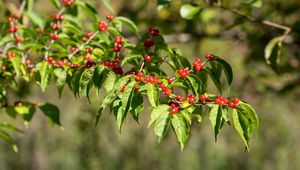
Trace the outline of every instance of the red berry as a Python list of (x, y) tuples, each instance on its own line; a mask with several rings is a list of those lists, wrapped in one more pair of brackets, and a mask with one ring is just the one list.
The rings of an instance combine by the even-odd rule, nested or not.
[(118, 43), (122, 44), (124, 42), (124, 38), (120, 36), (116, 36), (115, 38), (115, 42)]
[(185, 78), (190, 75), (190, 71), (186, 68), (182, 68), (178, 70), (177, 73), (183, 78)]
[(154, 41), (153, 41), (149, 38), (147, 38), (144, 42), (144, 46), (146, 47), (150, 47), (154, 45), (155, 44)]
[(5, 66), (3, 66), (1, 67), (2, 71), (6, 71), (7, 69), (7, 67)]
[(86, 34), (85, 37), (89, 39), (90, 38), (92, 37), (94, 33), (92, 32), (90, 32)]
[(86, 52), (89, 53), (93, 52), (94, 48), (92, 47), (90, 47), (86, 49)]
[(239, 103), (239, 99), (238, 98), (234, 98), (233, 101), (235, 103)]
[(205, 102), (207, 98), (205, 98), (207, 97), (203, 94), (199, 96), (199, 99), (203, 102)]
[(237, 104), (239, 103), (234, 103), (233, 106), (233, 108), (237, 109), (239, 105)]
[(15, 19), (11, 17), (8, 17), (7, 19), (8, 23), (10, 23), (14, 21)]
[(17, 32), (18, 28), (18, 26), (11, 26), (9, 29), (10, 34), (11, 33), (13, 33)]
[(191, 103), (195, 103), (195, 96), (193, 95), (191, 95), (187, 97), (187, 99), (189, 102), (189, 103), (193, 104)]
[(26, 65), (30, 65), (31, 64), (31, 60), (30, 59), (26, 59), (25, 63)]
[(58, 23), (54, 23), (55, 24), (52, 24), (51, 28), (53, 29), (51, 30), (56, 30), (60, 29), (61, 25)]
[(41, 29), (38, 29), (38, 33), (44, 33), (45, 30), (43, 28), (39, 28)]
[(206, 54), (205, 57), (207, 60), (212, 60), (216, 57), (212, 54)]
[(169, 78), (168, 81), (170, 84), (174, 82), (176, 79), (174, 76), (173, 78)]
[(22, 43), (23, 41), (24, 40), (20, 37), (16, 37), (15, 39), (16, 43)]
[(74, 1), (72, 0), (63, 0), (64, 5), (68, 6), (72, 5)]
[(228, 106), (232, 108), (233, 108), (234, 104), (233, 102), (229, 102)]
[(158, 29), (154, 27), (150, 27), (148, 31), (151, 36), (158, 36), (159, 34), (159, 30)]
[(144, 58), (145, 62), (150, 62), (151, 61), (151, 57), (148, 55)]
[(85, 56), (84, 54), (84, 59), (87, 61), (92, 61), (93, 60), (91, 55), (86, 54)]
[(108, 21), (112, 21), (114, 18), (114, 16), (110, 15), (108, 16), (106, 16), (106, 18)]
[(52, 33), (48, 36), (53, 40), (58, 40), (59, 38), (57, 34), (53, 33)]

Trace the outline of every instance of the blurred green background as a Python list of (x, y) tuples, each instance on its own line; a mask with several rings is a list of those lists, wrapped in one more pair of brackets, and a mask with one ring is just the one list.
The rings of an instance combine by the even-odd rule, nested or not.
[[(294, 30), (286, 39), (283, 49), (282, 62), (280, 66), (280, 74), (276, 74), (264, 61), (264, 48), (271, 39), (282, 34), (283, 31), (248, 21), (227, 10), (206, 6), (202, 10), (198, 17), (191, 20), (185, 20), (180, 17), (179, 12), (180, 6), (189, 1), (173, 0), (171, 4), (164, 7), (157, 7), (156, 1), (138, 0), (110, 0), (116, 15), (127, 16), (138, 24), (140, 32), (145, 32), (149, 26), (157, 26), (171, 44), (182, 51), (183, 55), (191, 60), (197, 57), (202, 57), (207, 53), (213, 53), (226, 59), (232, 66), (234, 73), (234, 81), (226, 96), (238, 96), (253, 105), (258, 114), (260, 122), (260, 129), (258, 134), (254, 135), (250, 143), (250, 152), (244, 152), (243, 144), (238, 134), (233, 127), (225, 126), (222, 131), (216, 144), (210, 123), (206, 115), (203, 123), (192, 126), (190, 139), (184, 151), (180, 151), (177, 141), (173, 133), (169, 133), (161, 144), (157, 144), (152, 128), (147, 128), (149, 117), (149, 111), (144, 111), (139, 125), (129, 116), (126, 121), (120, 134), (113, 117), (107, 113), (102, 116), (98, 127), (94, 127), (95, 115), (100, 99), (96, 97), (92, 98), (92, 105), (85, 99), (76, 100), (70, 92), (65, 90), (62, 99), (59, 99), (54, 84), (44, 95), (35, 84), (23, 94), (13, 98), (43, 101), (47, 101), (58, 105), (62, 113), (61, 118), (63, 129), (49, 124), (47, 118), (41, 114), (37, 114), (27, 129), (23, 128), (25, 134), (12, 134), (19, 147), (19, 153), (14, 153), (10, 147), (4, 141), (0, 140), (0, 170), (81, 170), (116, 169), (133, 170), (138, 169), (189, 170), (202, 169), (213, 170), (222, 169), (251, 170), (255, 169), (272, 170), (300, 169), (300, 107), (299, 102), (300, 92), (299, 55), (300, 37), (300, 0), (283, 1), (279, 0), (264, 0), (262, 8), (252, 8), (245, 11), (251, 15), (267, 19), (290, 26)], [(34, 6), (35, 11), (45, 17), (55, 11), (47, 0), (36, 0)], [(4, 17), (4, 9), (14, 10), (14, 1), (8, 0), (0, 0), (1, 21)], [(103, 5), (101, 0), (88, 1), (94, 4), (100, 15), (105, 16), (112, 13)], [(244, 10), (234, 2), (231, 7)], [(18, 127), (24, 127), (22, 121), (18, 119)], [(80, 16), (86, 22), (86, 16), (83, 12)], [(129, 31), (125, 37), (133, 37)], [(10, 118), (4, 118), (13, 122)]]

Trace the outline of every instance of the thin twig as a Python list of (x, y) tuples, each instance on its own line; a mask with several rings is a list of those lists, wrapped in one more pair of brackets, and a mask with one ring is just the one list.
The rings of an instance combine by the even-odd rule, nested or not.
[(229, 8), (217, 3), (212, 3), (212, 6), (217, 7), (221, 9), (229, 11), (242, 17), (252, 22), (258, 23), (275, 28), (280, 29), (285, 31), (283, 37), (284, 40), (288, 34), (292, 31), (292, 28), (289, 27), (281, 24), (276, 23), (272, 21), (264, 19), (264, 20), (257, 19), (252, 16), (247, 15), (243, 13), (237, 9), (231, 8)]
[(26, 0), (23, 0), (21, 5), (20, 6), (20, 7), (18, 11), (18, 14), (19, 18), (23, 13), (27, 2)]
[(86, 42), (82, 44), (72, 53), (67, 57), (70, 59), (77, 53), (83, 49), (86, 45), (90, 43), (91, 40), (92, 42), (92, 40), (99, 32), (100, 31), (96, 31)]

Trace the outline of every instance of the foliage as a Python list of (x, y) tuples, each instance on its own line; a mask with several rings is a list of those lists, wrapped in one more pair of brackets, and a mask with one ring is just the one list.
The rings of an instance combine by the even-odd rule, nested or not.
[[(64, 0), (62, 4), (58, 1), (50, 1), (60, 11), (51, 15), (48, 19), (44, 20), (27, 6), (24, 13), (16, 14), (9, 16), (6, 21), (1, 22), (1, 47), (2, 51), (1, 66), (1, 94), (0, 99), (2, 107), (8, 115), (14, 118), (20, 116), (24, 119), (25, 125), (29, 123), (38, 107), (54, 124), (61, 125), (59, 117), (60, 113), (57, 107), (49, 103), (20, 101), (10, 104), (7, 97), (7, 89), (14, 89), (20, 86), (20, 81), (34, 81), (40, 86), (42, 91), (46, 91), (51, 82), (55, 82), (60, 96), (66, 84), (76, 98), (83, 97), (89, 98), (90, 93), (93, 88), (101, 100), (99, 108), (95, 119), (97, 124), (103, 112), (108, 109), (114, 115), (120, 131), (129, 112), (138, 123), (140, 113), (144, 110), (143, 96), (147, 96), (152, 110), (149, 126), (154, 123), (154, 132), (160, 142), (168, 132), (171, 125), (182, 150), (188, 140), (191, 126), (194, 121), (200, 123), (205, 112), (207, 112), (216, 138), (224, 124), (233, 122), (235, 128), (241, 137), (248, 151), (252, 131), (258, 129), (258, 119), (255, 112), (251, 106), (245, 102), (233, 97), (223, 97), (222, 93), (226, 86), (230, 85), (233, 79), (232, 68), (225, 60), (212, 54), (208, 54), (203, 58), (197, 58), (192, 64), (175, 49), (168, 44), (157, 28), (151, 27), (147, 33), (140, 35), (134, 22), (123, 16), (116, 17), (108, 15), (105, 20), (98, 21), (97, 11), (89, 3), (78, 0)], [(83, 28), (78, 18), (78, 11), (85, 11), (95, 23), (90, 32), (83, 33)], [(181, 15), (187, 19), (192, 19), (194, 15), (200, 12), (200, 8), (189, 5), (184, 5), (181, 10)], [(122, 31), (124, 26), (140, 39), (137, 43), (123, 37)], [(5, 126), (0, 126), (1, 137), (11, 144), (16, 151), (16, 146), (6, 131)], [(212, 80), (221, 95), (208, 93), (208, 76)], [(161, 68), (163, 64), (167, 64), (174, 75), (168, 76), (165, 71)], [(178, 91), (183, 91), (185, 96), (174, 94)], [(31, 22), (30, 24), (22, 22), (27, 17)], [(105, 94), (98, 93), (104, 87)], [(227, 81), (227, 85), (223, 81), (223, 74)], [(170, 1), (159, 1), (164, 4)]]

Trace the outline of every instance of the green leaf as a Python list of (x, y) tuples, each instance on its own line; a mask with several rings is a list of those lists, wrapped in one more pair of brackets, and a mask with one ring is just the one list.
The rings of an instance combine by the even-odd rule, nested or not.
[(107, 76), (108, 76), (104, 83), (104, 88), (105, 88), (107, 92), (113, 90), (114, 88), (114, 84), (115, 84), (117, 80), (117, 76), (114, 72), (110, 72)]
[(171, 0), (157, 0), (157, 5), (166, 5), (171, 3), (173, 1)]
[(217, 137), (219, 133), (222, 126), (222, 114), (221, 109), (219, 105), (213, 105), (211, 109), (210, 108), (209, 118), (211, 122), (212, 126), (215, 136), (215, 141), (217, 141)]
[(202, 106), (196, 106), (192, 105), (191, 107), (187, 108), (187, 111), (191, 113), (193, 117), (194, 116), (196, 118), (197, 122), (201, 123), (203, 118), (203, 111)]
[(22, 130), (13, 125), (6, 122), (1, 122), (0, 124), (0, 128), (4, 128), (11, 131), (22, 133), (24, 133)]
[(218, 57), (219, 58), (217, 58), (214, 60), (221, 64), (222, 67), (227, 79), (228, 83), (231, 84), (233, 80), (233, 72), (231, 66), (224, 60)]
[(202, 89), (200, 90), (201, 85), (201, 81), (200, 80), (196, 75), (192, 74), (190, 75), (185, 79), (189, 85), (194, 95), (199, 96), (200, 93), (202, 93)]
[(63, 69), (59, 68), (58, 68), (54, 70), (54, 74), (57, 78), (56, 81), (56, 85), (58, 90), (59, 96), (60, 99), (61, 97), (62, 91), (66, 82), (67, 75), (67, 71)]
[(256, 131), (258, 131), (259, 123), (259, 121), (256, 113), (254, 109), (248, 104), (243, 102), (239, 102), (239, 105), (238, 110), (243, 113), (244, 113), (245, 117), (249, 118), (248, 119), (248, 121), (250, 121), (252, 125), (252, 128)]
[(185, 145), (187, 142), (189, 137), (190, 129), (189, 123), (187, 122), (185, 118), (181, 112), (178, 113), (174, 115), (173, 114), (171, 121), (172, 127), (176, 135), (177, 139), (180, 144), (181, 151), (182, 150), (183, 150)]
[(40, 63), (37, 66), (37, 70), (36, 75), (37, 81), (41, 88), (44, 93), (46, 89), (49, 86), (51, 79), (52, 66), (46, 61), (44, 61)]
[(157, 137), (158, 135), (158, 143), (160, 143), (166, 134), (169, 126), (170, 118), (171, 120), (171, 115), (169, 111), (170, 110), (163, 110), (163, 112), (161, 112), (159, 116), (156, 120), (154, 126), (154, 132)]
[(131, 108), (131, 112), (134, 119), (138, 122), (139, 122), (139, 117), (140, 113), (144, 110), (143, 97), (139, 92), (138, 94), (134, 95), (132, 99)]
[(207, 72), (211, 78), (217, 88), (222, 95), (222, 88), (220, 80), (217, 74), (212, 69), (208, 68), (204, 68), (203, 70)]
[(262, 0), (247, 0), (244, 2), (246, 5), (250, 5), (257, 8), (261, 8), (263, 3)]
[(147, 90), (147, 94), (149, 102), (150, 103), (152, 107), (156, 107), (158, 103), (160, 93), (158, 88), (154, 84), (150, 83), (149, 82)]
[(154, 123), (160, 116), (163, 112), (169, 112), (169, 105), (163, 104), (160, 105), (156, 107), (152, 110), (150, 118), (150, 123), (149, 121), (148, 127), (150, 127), (152, 123)]
[(76, 70), (75, 71), (72, 77), (71, 84), (71, 89), (73, 92), (76, 98), (78, 96), (80, 88), (80, 83), (81, 77), (83, 73), (86, 70), (84, 69), (86, 68), (82, 67)]
[(11, 62), (16, 73), (17, 78), (18, 77), (21, 76), (21, 58), (17, 56), (15, 57), (10, 59)]
[(136, 82), (134, 81), (133, 81), (126, 85), (126, 86), (121, 99), (121, 104), (122, 104), (117, 113), (117, 115), (115, 115), (117, 123), (120, 132), (123, 123), (130, 108), (132, 100), (134, 90), (134, 86)]
[(0, 129), (0, 138), (4, 139), (12, 148), (17, 154), (18, 150), (18, 149), (16, 145), (13, 141), (10, 135), (4, 131)]
[(229, 125), (230, 123), (229, 115), (228, 111), (228, 107), (226, 106), (222, 106), (221, 109), (222, 117)]
[(18, 106), (15, 106), (14, 110), (19, 114), (23, 116), (23, 119), (27, 122), (31, 121), (32, 118), (36, 110), (35, 105), (27, 102), (22, 102), (22, 105)]
[(247, 150), (249, 151), (249, 144), (248, 144), (252, 131), (251, 127), (250, 127), (248, 122), (246, 118), (244, 117), (243, 113), (242, 113), (238, 110), (237, 109), (233, 109), (232, 115), (233, 121), (235, 128), (241, 137), (245, 145)]
[(60, 0), (50, 0), (51, 3), (58, 9), (62, 8), (61, 7), (61, 5), (59, 1)]
[(4, 46), (3, 45), (8, 43), (9, 42), (15, 40), (13, 38), (8, 35), (5, 36), (0, 38), (0, 46)]
[(277, 70), (277, 65), (279, 64), (280, 60), (282, 46), (282, 42), (284, 37), (282, 36), (278, 37), (276, 37), (271, 40), (267, 45), (264, 50), (266, 63), (272, 67), (276, 72)]
[(97, 112), (95, 124), (96, 127), (98, 123), (103, 112), (105, 108), (111, 104), (117, 97), (117, 94), (112, 90), (110, 91), (108, 91), (103, 98), (103, 99), (100, 104), (100, 106)]
[(75, 4), (79, 6), (80, 7), (85, 11), (91, 16), (92, 16), (94, 20), (98, 20), (97, 11), (93, 6), (86, 2), (79, 1), (75, 1)]
[(23, 13), (29, 18), (29, 19), (32, 23), (36, 25), (40, 28), (44, 28), (45, 24), (44, 25), (44, 20), (38, 15), (32, 11), (27, 11)]
[(49, 103), (46, 103), (42, 102), (44, 103), (39, 103), (38, 106), (41, 110), (54, 124), (61, 125), (60, 120), (60, 112), (58, 108), (54, 105)]
[(89, 98), (89, 91), (92, 86), (92, 81), (94, 73), (95, 68), (91, 68), (89, 69), (85, 69), (81, 76), (80, 81), (80, 86), (79, 93), (83, 96), (85, 96)]
[(103, 3), (108, 10), (114, 14), (115, 14), (115, 12), (111, 5), (111, 4), (110, 0), (102, 0)]
[(105, 78), (107, 71), (106, 67), (99, 65), (97, 65), (94, 72), (93, 81), (95, 88), (96, 86), (97, 92), (97, 96), (101, 88)]
[(180, 10), (180, 14), (182, 18), (189, 20), (195, 18), (195, 16), (197, 16), (202, 8), (202, 6), (198, 5), (200, 6), (196, 6), (189, 4), (185, 4), (181, 6)]
[(127, 55), (126, 55), (122, 61), (121, 65), (125, 65), (123, 64), (130, 62), (128, 61), (132, 61), (138, 59), (143, 59), (143, 56), (139, 54), (129, 54)]
[(122, 22), (124, 24), (131, 29), (131, 31), (139, 37), (140, 37), (139, 33), (138, 32), (137, 27), (133, 21), (128, 18), (120, 16), (118, 18), (117, 16), (114, 20)]

